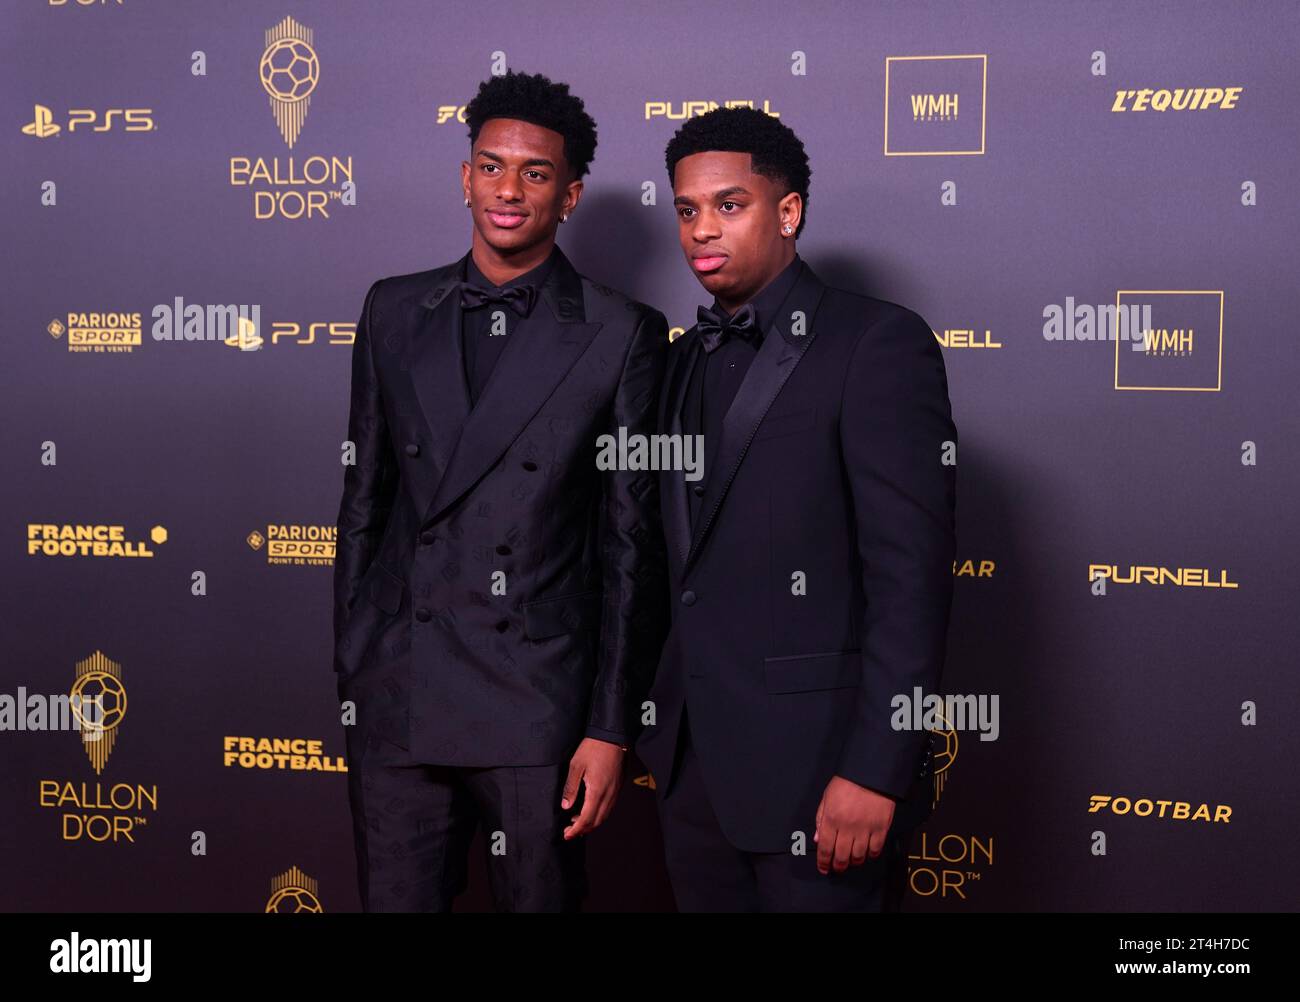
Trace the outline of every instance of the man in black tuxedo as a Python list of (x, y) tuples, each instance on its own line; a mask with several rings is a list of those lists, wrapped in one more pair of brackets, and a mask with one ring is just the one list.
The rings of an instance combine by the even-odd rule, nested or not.
[(465, 884), (467, 849), (477, 824), (485, 829), (492, 897), (497, 910), (573, 910), (586, 887), (581, 836), (603, 823), (618, 793), (624, 758), (667, 626), (665, 562), (654, 473), (597, 469), (597, 438), (622, 426), (631, 434), (652, 433), (668, 343), (664, 314), (579, 275), (555, 243), (556, 227), (574, 212), (596, 144), (594, 124), (565, 84), (513, 72), (484, 82), (466, 110), (472, 153), (461, 166), (464, 195), (474, 223), (471, 250), (455, 264), (375, 281), (366, 297), (354, 344), (348, 437), (356, 458), (345, 470), (334, 575), (335, 665), (340, 697), (357, 719), (347, 730), (348, 776), (361, 896), (366, 911), (445, 911)]
[(751, 108), (714, 110), (683, 125), (665, 151), (682, 246), (694, 274), (715, 301), (671, 347), (659, 422), (673, 434), (704, 435), (703, 479), (691, 483), (678, 472), (660, 475), (672, 591), (672, 625), (651, 694), (657, 718), (636, 744), (655, 781), (669, 872), (681, 910), (892, 910), (899, 906), (905, 881), (905, 838), (929, 812), (930, 735), (891, 727), (893, 697), (936, 692), (944, 660), (955, 545), (955, 428), (951, 418), (943, 357), (924, 319), (898, 304), (826, 286), (794, 249), (805, 220), (810, 172), (803, 145), (784, 123)]

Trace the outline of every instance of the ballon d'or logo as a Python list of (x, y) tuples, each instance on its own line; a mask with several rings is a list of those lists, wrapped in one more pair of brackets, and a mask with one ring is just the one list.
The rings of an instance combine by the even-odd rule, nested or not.
[(127, 704), (126, 693), (121, 680), (121, 665), (113, 661), (97, 650), (89, 657), (76, 663), (76, 678), (70, 695), (71, 709), (77, 720), (84, 748), (97, 774), (101, 774), (106, 760), (113, 748), (118, 727), (125, 715)]
[(292, 149), (302, 128), (310, 102), (310, 96), (319, 81), (319, 60), (311, 44), (313, 32), (287, 16), (278, 24), (265, 32), (265, 48), (259, 64), (259, 78), (269, 97), (272, 110), (286, 143)]

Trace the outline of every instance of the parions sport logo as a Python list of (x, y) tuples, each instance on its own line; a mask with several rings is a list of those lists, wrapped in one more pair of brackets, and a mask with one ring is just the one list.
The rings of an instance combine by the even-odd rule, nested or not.
[(133, 353), (142, 343), (142, 316), (140, 312), (86, 312), (76, 311), (54, 319), (46, 326), (47, 333), (57, 341), (65, 336), (69, 353)]
[(336, 547), (337, 525), (282, 524), (267, 524), (265, 532), (255, 530), (246, 535), (246, 543), (254, 552), (265, 549), (268, 565), (320, 566), (333, 566)]

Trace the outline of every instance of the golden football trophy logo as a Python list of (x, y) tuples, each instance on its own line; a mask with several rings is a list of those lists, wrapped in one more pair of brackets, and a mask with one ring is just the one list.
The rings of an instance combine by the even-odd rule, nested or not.
[(292, 149), (302, 128), (310, 102), (310, 96), (319, 81), (319, 60), (311, 44), (313, 32), (287, 16), (277, 25), (265, 33), (265, 48), (259, 63), (259, 78), (269, 96), (271, 108), (287, 145)]
[[(958, 751), (958, 732), (951, 726), (930, 732), (934, 735), (935, 745), (930, 765), (933, 781), (933, 791), (932, 808), (937, 806), (948, 777), (947, 773), (955, 761)], [(936, 711), (936, 716), (941, 724), (951, 724), (942, 714)]]
[(295, 866), (272, 880), (272, 894), (266, 905), (265, 912), (282, 914), (303, 912), (312, 913), (323, 913), (323, 907), (318, 896), (318, 883)]
[[(101, 774), (107, 758), (113, 747), (116, 731), (126, 712), (127, 698), (121, 679), (121, 666), (98, 650), (88, 658), (78, 662), (76, 666), (76, 679), (71, 691), (71, 708), (79, 725), (84, 748), (97, 774)], [(83, 712), (89, 707), (96, 707), (91, 713)]]

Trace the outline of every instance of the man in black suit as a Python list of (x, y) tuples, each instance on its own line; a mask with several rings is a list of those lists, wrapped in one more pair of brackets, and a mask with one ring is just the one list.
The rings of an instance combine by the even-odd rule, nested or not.
[(664, 557), (654, 473), (597, 470), (597, 438), (625, 426), (631, 435), (652, 432), (668, 342), (664, 314), (579, 275), (555, 243), (556, 229), (576, 209), (596, 143), (594, 123), (565, 84), (514, 72), (484, 82), (466, 110), (472, 154), (461, 166), (464, 195), (474, 223), (471, 250), (452, 265), (375, 281), (366, 297), (354, 344), (348, 437), (356, 458), (345, 470), (334, 575), (335, 666), (340, 697), (357, 722), (347, 729), (348, 777), (362, 902), (366, 911), (445, 911), (465, 885), (467, 848), (477, 824), (485, 829), (492, 897), (497, 910), (573, 910), (585, 892), (582, 836), (604, 821), (618, 793), (624, 759), (667, 625)]
[(905, 876), (905, 838), (928, 813), (929, 734), (891, 727), (892, 699), (936, 690), (944, 660), (955, 545), (955, 428), (951, 418), (943, 357), (925, 320), (900, 305), (826, 286), (794, 249), (805, 220), (810, 172), (801, 142), (782, 122), (751, 108), (714, 110), (683, 125), (665, 151), (682, 246), (694, 274), (715, 301), (671, 347), (659, 422), (673, 434), (705, 436), (703, 479), (691, 483), (678, 472), (660, 475), (672, 591), (672, 625), (651, 694), (657, 718), (636, 743), (656, 782), (668, 868), (682, 910), (892, 910), (900, 904)]

